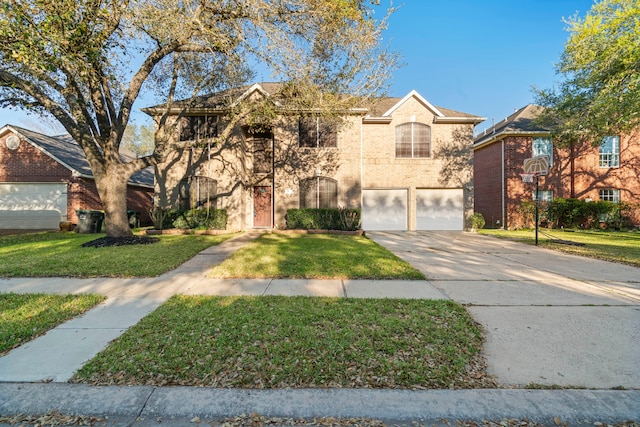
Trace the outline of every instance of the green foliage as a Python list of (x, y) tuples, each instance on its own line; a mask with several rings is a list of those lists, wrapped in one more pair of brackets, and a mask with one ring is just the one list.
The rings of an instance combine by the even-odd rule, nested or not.
[[(640, 233), (629, 231), (617, 231), (566, 229), (548, 229), (540, 237), (539, 244), (545, 247), (560, 251), (597, 259), (622, 263), (634, 266), (640, 267)], [(513, 240), (533, 245), (535, 236), (532, 230), (481, 230), (480, 233)], [(554, 240), (575, 242), (582, 245), (570, 245), (559, 243)]]
[(599, 144), (603, 136), (627, 132), (637, 126), (640, 112), (640, 9), (640, 0), (603, 0), (595, 3), (585, 18), (573, 17), (567, 21), (570, 37), (566, 44), (557, 70), (564, 78), (558, 89), (537, 91), (538, 103), (549, 108), (543, 121), (554, 126), (554, 143), (568, 145), (587, 140), (594, 144)]
[(105, 297), (87, 294), (79, 295), (56, 295), (0, 293), (0, 347), (0, 355), (32, 339), (71, 318), (82, 313), (103, 301)]
[(386, 279), (419, 280), (424, 279), (424, 275), (407, 263), (366, 237), (323, 234), (292, 234), (274, 233), (263, 235), (240, 249), (229, 258), (213, 268), (209, 273), (210, 277), (223, 278), (285, 278), (344, 279)]
[(184, 235), (158, 236), (159, 242), (149, 245), (128, 245), (112, 247), (90, 248), (80, 246), (85, 243), (103, 237), (104, 234), (55, 233), (20, 234), (16, 236), (0, 236), (0, 277), (153, 277), (174, 269), (201, 251), (211, 246), (218, 244), (232, 236), (231, 234), (210, 236)]
[[(550, 202), (540, 202), (539, 207), (539, 222), (557, 228), (590, 228), (601, 227), (618, 229), (622, 227), (630, 226), (629, 219), (637, 206), (631, 204), (602, 201), (588, 201), (572, 198), (567, 199), (557, 198)], [(534, 221), (534, 212), (535, 206), (534, 202), (527, 201), (520, 204), (520, 212), (525, 218), (525, 225), (535, 226)]]
[(306, 209), (288, 209), (286, 218), (287, 224), (287, 229), (324, 230), (331, 230), (352, 231), (360, 229), (361, 219), (361, 213), (360, 209), (341, 208), (308, 208)]
[(470, 216), (468, 220), (469, 226), (472, 230), (478, 230), (484, 228), (486, 222), (482, 214), (477, 212), (476, 212)]
[(564, 199), (558, 198), (548, 205), (547, 211), (550, 221), (558, 228), (587, 228), (599, 226), (604, 223), (607, 227), (620, 228), (621, 224), (620, 205), (616, 203), (604, 201), (593, 201), (589, 202), (578, 199)]
[(259, 297), (229, 297), (175, 296), (130, 329), (80, 370), (72, 381), (94, 384), (187, 385), (195, 386), (273, 389), (294, 388), (463, 388), (487, 386), (486, 373), (477, 369), (482, 347), (482, 331), (463, 307), (451, 301), (263, 296)]
[(171, 210), (167, 211), (163, 223), (163, 228), (197, 229), (204, 230), (210, 229), (221, 230), (226, 229), (227, 223), (227, 211), (223, 209), (193, 209), (191, 210)]

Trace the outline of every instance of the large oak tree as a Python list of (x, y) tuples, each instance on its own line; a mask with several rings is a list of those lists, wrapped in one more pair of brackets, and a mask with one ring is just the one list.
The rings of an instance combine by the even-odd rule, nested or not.
[[(131, 235), (126, 212), (126, 187), (129, 177), (138, 170), (157, 164), (172, 147), (157, 143), (153, 153), (127, 163), (120, 160), (119, 151), (135, 102), (145, 90), (151, 90), (168, 111), (178, 98), (183, 100), (210, 91), (222, 90), (246, 82), (256, 67), (269, 70), (275, 78), (293, 85), (298, 102), (314, 102), (326, 109), (347, 107), (348, 100), (375, 95), (383, 88), (397, 60), (380, 45), (389, 10), (376, 17), (377, 0), (5, 0), (0, 8), (0, 106), (21, 108), (53, 116), (82, 147), (91, 167), (106, 216), (107, 235), (114, 237)], [(335, 96), (349, 92), (352, 97)], [(156, 140), (165, 140), (162, 134)]]
[(569, 145), (586, 142), (596, 145), (600, 143), (603, 136), (628, 132), (638, 127), (640, 115), (640, 0), (602, 0), (595, 3), (583, 19), (576, 15), (566, 21), (570, 35), (556, 70), (563, 78), (557, 88), (537, 91), (537, 102), (548, 108), (541, 121), (550, 126), (559, 145)]

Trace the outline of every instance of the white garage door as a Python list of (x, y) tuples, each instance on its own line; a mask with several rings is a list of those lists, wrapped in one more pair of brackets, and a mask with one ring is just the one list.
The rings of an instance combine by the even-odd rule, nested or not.
[(407, 189), (365, 189), (363, 193), (362, 222), (362, 228), (365, 230), (407, 230)]
[(59, 223), (67, 219), (67, 185), (63, 183), (0, 183), (0, 229), (59, 229)]
[(464, 226), (464, 202), (462, 189), (416, 189), (416, 230), (463, 230)]

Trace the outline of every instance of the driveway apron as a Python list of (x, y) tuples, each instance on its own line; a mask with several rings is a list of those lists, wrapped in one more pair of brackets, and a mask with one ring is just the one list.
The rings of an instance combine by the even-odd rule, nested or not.
[(449, 298), (465, 305), (476, 321), (483, 325), (488, 336), (485, 347), (489, 372), (503, 386), (552, 386), (598, 388), (640, 388), (640, 268), (564, 254), (546, 249), (467, 232), (426, 232), (366, 232), (368, 236), (423, 272), (431, 284)]

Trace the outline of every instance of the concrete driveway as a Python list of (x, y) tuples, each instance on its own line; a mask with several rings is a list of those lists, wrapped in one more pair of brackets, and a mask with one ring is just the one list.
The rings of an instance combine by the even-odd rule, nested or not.
[(550, 385), (607, 389), (617, 387), (640, 389), (640, 269), (628, 266), (569, 255), (537, 247), (466, 232), (366, 232), (368, 236), (423, 272), (430, 283), (448, 297), (466, 306), (472, 315), (486, 329), (487, 339), (485, 347), (489, 372), (504, 386)]

